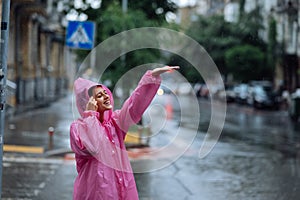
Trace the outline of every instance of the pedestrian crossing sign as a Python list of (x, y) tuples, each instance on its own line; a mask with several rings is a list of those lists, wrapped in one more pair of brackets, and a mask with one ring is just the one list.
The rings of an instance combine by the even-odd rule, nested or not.
[(69, 21), (68, 24), (66, 36), (66, 45), (70, 47), (70, 48), (81, 49), (92, 49), (94, 45), (95, 24), (94, 22), (88, 21)]

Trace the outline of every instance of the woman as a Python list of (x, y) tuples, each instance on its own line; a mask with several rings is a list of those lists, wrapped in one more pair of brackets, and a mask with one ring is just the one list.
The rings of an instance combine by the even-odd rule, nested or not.
[(76, 98), (76, 104), (81, 117), (72, 123), (70, 129), (70, 141), (72, 150), (75, 152), (76, 160), (76, 164), (78, 175), (75, 180), (74, 187), (73, 200), (80, 200), (137, 200), (138, 196), (135, 181), (126, 150), (124, 140), (129, 127), (138, 122), (156, 94), (161, 82), (160, 74), (180, 68), (176, 67), (167, 66), (147, 71), (130, 97), (125, 102), (120, 110), (113, 111), (113, 99), (111, 91), (103, 85), (80, 78), (75, 81), (74, 87)]

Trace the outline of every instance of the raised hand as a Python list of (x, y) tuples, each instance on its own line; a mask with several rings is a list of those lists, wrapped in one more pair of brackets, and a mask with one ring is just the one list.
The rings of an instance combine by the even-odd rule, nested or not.
[(167, 72), (171, 72), (180, 68), (179, 66), (163, 66), (165, 67), (157, 68), (156, 68), (152, 70), (152, 74), (153, 76), (157, 76), (163, 73)]
[(98, 109), (97, 101), (93, 98), (95, 97), (90, 97), (90, 98), (86, 106), (86, 110), (88, 110), (97, 111)]

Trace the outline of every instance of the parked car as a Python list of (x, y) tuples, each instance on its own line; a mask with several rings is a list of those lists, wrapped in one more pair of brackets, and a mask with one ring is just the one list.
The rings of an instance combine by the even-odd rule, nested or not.
[(245, 83), (241, 84), (240, 84), (234, 87), (235, 100), (236, 102), (241, 104), (245, 104), (247, 103), (248, 95), (249, 95), (248, 91), (249, 87), (248, 84), (243, 84)]
[(184, 82), (179, 84), (178, 85), (176, 89), (176, 94), (181, 95), (189, 95), (193, 92), (193, 88), (191, 84), (188, 82)]
[(227, 102), (234, 102), (235, 98), (234, 87), (233, 85), (225, 85), (226, 99)]
[(234, 102), (235, 98), (234, 86), (229, 84), (225, 84), (225, 88), (223, 89), (226, 89), (222, 91), (218, 91), (217, 94), (219, 99), (222, 100), (226, 100), (226, 102)]
[(254, 87), (253, 85), (253, 90), (250, 97), (252, 100), (254, 108), (269, 108), (278, 109), (280, 105), (280, 98), (273, 90), (272, 86), (268, 85), (255, 85)]
[(207, 86), (204, 82), (203, 84), (198, 83), (194, 85), (194, 91), (197, 97), (201, 97), (208, 98), (209, 96), (209, 91)]
[(196, 83), (193, 88), (195, 94), (198, 98), (200, 95), (200, 91), (203, 84), (199, 83)]

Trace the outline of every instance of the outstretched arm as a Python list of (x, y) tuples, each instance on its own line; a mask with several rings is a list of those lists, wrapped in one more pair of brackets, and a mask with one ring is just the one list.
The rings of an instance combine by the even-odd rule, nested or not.
[(178, 66), (163, 66), (165, 67), (157, 68), (153, 69), (152, 71), (152, 75), (154, 76), (158, 76), (163, 73), (167, 72), (171, 72), (175, 70), (181, 68)]
[(166, 66), (165, 67), (157, 68), (147, 71), (140, 81), (137, 87), (128, 99), (126, 100), (121, 109), (115, 112), (115, 120), (121, 129), (125, 132), (127, 132), (128, 128), (132, 125), (138, 122), (141, 118), (144, 112), (150, 104), (156, 93), (160, 85), (161, 81), (160, 74), (172, 71), (180, 68), (177, 66), (174, 67)]

